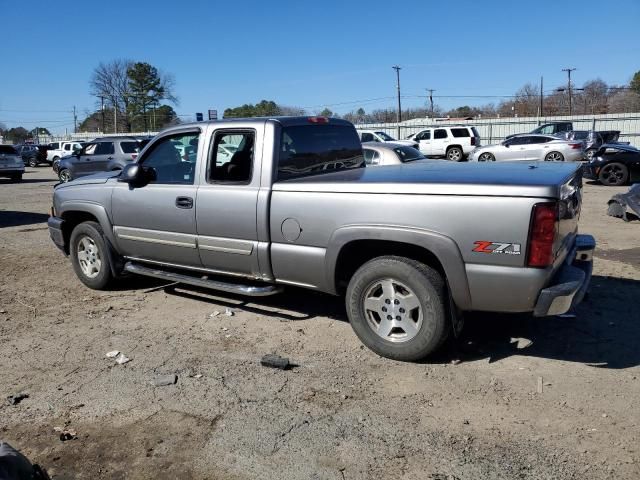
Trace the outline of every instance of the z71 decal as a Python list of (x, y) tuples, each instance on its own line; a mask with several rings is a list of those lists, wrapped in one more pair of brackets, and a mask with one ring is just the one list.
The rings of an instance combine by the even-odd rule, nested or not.
[(521, 245), (517, 243), (508, 243), (485, 241), (475, 241), (474, 244), (476, 247), (471, 251), (475, 252), (489, 254), (496, 254), (521, 255)]

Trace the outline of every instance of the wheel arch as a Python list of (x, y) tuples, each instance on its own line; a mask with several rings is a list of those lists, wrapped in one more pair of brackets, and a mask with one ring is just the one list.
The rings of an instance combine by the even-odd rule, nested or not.
[(104, 207), (93, 203), (85, 202), (75, 202), (71, 204), (63, 204), (62, 209), (59, 215), (64, 221), (63, 226), (63, 234), (65, 242), (65, 250), (68, 255), (69, 251), (69, 242), (73, 229), (78, 225), (86, 221), (96, 221), (101, 227), (105, 236), (112, 246), (114, 243), (114, 238), (110, 220)]
[(326, 253), (326, 280), (333, 293), (342, 293), (345, 289), (345, 285), (360, 266), (373, 258), (386, 255), (402, 256), (423, 262), (440, 272), (444, 277), (456, 305), (463, 310), (471, 310), (471, 299), (465, 267), (460, 250), (452, 239), (439, 233), (421, 229), (396, 226), (366, 225), (339, 228), (332, 236)]

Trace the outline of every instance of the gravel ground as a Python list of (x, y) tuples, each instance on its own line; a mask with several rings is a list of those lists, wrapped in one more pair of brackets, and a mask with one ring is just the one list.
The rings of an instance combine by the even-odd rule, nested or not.
[[(49, 168), (28, 169), (23, 184), (0, 182), (0, 436), (47, 469), (55, 479), (245, 479), (252, 478), (339, 479), (635, 479), (640, 477), (640, 365), (638, 299), (640, 295), (640, 220), (628, 223), (606, 216), (606, 200), (619, 189), (586, 184), (581, 229), (594, 235), (599, 243), (590, 294), (573, 318), (485, 315), (469, 316), (461, 339), (427, 363), (408, 364), (382, 359), (362, 347), (347, 323), (343, 300), (293, 288), (281, 295), (256, 301), (189, 288), (162, 288), (163, 283), (141, 278), (128, 279), (117, 291), (98, 292), (87, 289), (75, 278), (70, 263), (49, 240), (46, 223), (54, 177)], [(289, 357), (297, 366), (285, 372), (262, 367), (258, 359), (269, 352)], [(155, 387), (152, 380), (163, 374), (177, 374), (177, 384)], [(132, 359), (122, 366), (104, 355), (115, 349)], [(55, 427), (74, 430), (77, 437), (63, 442)], [(3, 398), (23, 392), (29, 397), (12, 406)], [(235, 313), (225, 317), (226, 307)]]

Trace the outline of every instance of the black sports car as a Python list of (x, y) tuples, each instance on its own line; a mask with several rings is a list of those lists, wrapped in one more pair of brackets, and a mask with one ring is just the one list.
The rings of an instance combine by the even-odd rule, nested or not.
[(594, 155), (591, 161), (585, 164), (584, 169), (584, 177), (589, 179), (596, 180), (605, 185), (612, 186), (618, 186), (627, 184), (640, 182), (640, 150), (629, 145), (613, 144), (605, 144), (600, 147)]

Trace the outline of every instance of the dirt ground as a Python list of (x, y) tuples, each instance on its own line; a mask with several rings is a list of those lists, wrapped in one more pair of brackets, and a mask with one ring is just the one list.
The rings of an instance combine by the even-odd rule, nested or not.
[[(469, 315), (462, 338), (428, 363), (408, 364), (382, 359), (361, 346), (350, 328), (341, 299), (294, 289), (268, 299), (250, 300), (188, 288), (162, 289), (162, 283), (142, 278), (129, 279), (116, 291), (98, 292), (87, 289), (75, 278), (70, 263), (49, 240), (46, 222), (55, 177), (48, 166), (28, 170), (23, 184), (0, 183), (0, 436), (48, 470), (55, 479), (369, 479), (640, 479), (640, 310), (640, 220), (628, 223), (606, 216), (606, 200), (619, 189), (586, 184), (580, 230), (594, 234), (599, 243), (590, 294), (572, 318), (484, 315)], [(260, 366), (259, 359), (268, 352), (287, 356), (298, 366), (285, 372)], [(178, 374), (177, 385), (154, 387), (151, 382), (158, 374)], [(132, 361), (121, 366), (104, 355), (111, 350), (123, 351)], [(61, 441), (54, 427), (74, 429), (78, 438)], [(23, 392), (29, 397), (11, 406), (4, 397)]]

